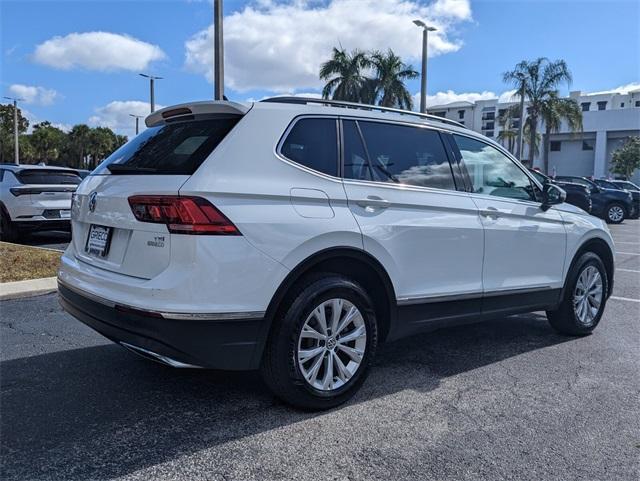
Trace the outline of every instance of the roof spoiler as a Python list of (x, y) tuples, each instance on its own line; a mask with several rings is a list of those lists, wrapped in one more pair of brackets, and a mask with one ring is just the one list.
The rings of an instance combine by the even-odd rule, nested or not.
[(200, 101), (175, 105), (161, 109), (152, 113), (144, 120), (147, 127), (153, 127), (158, 126), (170, 121), (186, 120), (198, 116), (215, 114), (238, 115), (245, 115), (250, 109), (253, 104), (246, 104), (228, 101)]

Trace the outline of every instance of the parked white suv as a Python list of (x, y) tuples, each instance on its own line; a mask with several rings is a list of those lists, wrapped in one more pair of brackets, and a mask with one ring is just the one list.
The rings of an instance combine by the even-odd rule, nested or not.
[(76, 170), (59, 167), (32, 165), (0, 164), (0, 240), (14, 241), (23, 233), (38, 230), (48, 230), (55, 229), (70, 230), (70, 213), (72, 196), (81, 179)]
[(72, 210), (73, 240), (62, 259), (59, 275), (60, 302), (68, 312), (110, 339), (139, 354), (172, 366), (229, 369), (260, 369), (272, 392), (293, 405), (315, 409), (330, 408), (348, 399), (362, 385), (379, 343), (450, 325), (545, 309), (552, 327), (565, 334), (586, 335), (597, 326), (613, 286), (614, 245), (604, 222), (564, 202), (564, 191), (553, 185), (542, 186), (503, 147), (447, 119), (377, 107), (299, 98), (278, 98), (258, 103), (200, 102), (161, 109), (145, 119), (149, 128), (109, 157), (79, 185)]

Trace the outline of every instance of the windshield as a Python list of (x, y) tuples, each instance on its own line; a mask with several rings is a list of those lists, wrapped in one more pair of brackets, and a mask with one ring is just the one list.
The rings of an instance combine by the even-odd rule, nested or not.
[(632, 182), (626, 181), (617, 181), (614, 183), (622, 188), (630, 190), (636, 190), (640, 191), (640, 187)]
[(121, 174), (158, 174), (191, 175), (239, 121), (240, 116), (219, 116), (213, 119), (182, 121), (149, 128), (117, 150), (101, 163), (90, 175)]
[(603, 180), (596, 180), (596, 183), (600, 186), (604, 188), (617, 190), (621, 190), (621, 187), (611, 182)]

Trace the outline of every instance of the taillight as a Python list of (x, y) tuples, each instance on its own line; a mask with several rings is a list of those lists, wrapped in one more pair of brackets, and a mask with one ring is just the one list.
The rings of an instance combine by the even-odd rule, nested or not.
[(138, 221), (165, 224), (171, 233), (213, 235), (241, 235), (238, 229), (230, 220), (208, 201), (200, 197), (164, 196), (131, 196), (128, 200), (134, 215)]

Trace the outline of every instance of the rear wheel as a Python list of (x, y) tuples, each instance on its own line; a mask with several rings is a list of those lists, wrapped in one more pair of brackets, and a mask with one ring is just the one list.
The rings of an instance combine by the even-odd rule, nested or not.
[(558, 309), (553, 311), (547, 311), (547, 317), (552, 327), (558, 332), (568, 335), (583, 335), (590, 334), (598, 324), (600, 320), (605, 307), (608, 289), (608, 280), (606, 270), (601, 259), (594, 252), (588, 252), (581, 255), (572, 268), (565, 288), (564, 297)]
[(318, 410), (331, 408), (344, 402), (354, 395), (365, 380), (377, 346), (377, 323), (372, 301), (360, 285), (342, 275), (334, 274), (325, 274), (308, 279), (286, 302), (286, 307), (279, 319), (275, 319), (262, 364), (263, 378), (274, 394), (286, 402), (300, 408)]
[(8, 215), (5, 211), (1, 211), (0, 228), (0, 240), (10, 242), (12, 242), (18, 239), (18, 229), (10, 219)]
[(613, 203), (608, 206), (605, 213), (607, 223), (617, 224), (621, 223), (625, 217), (625, 210), (623, 205), (617, 203)]

